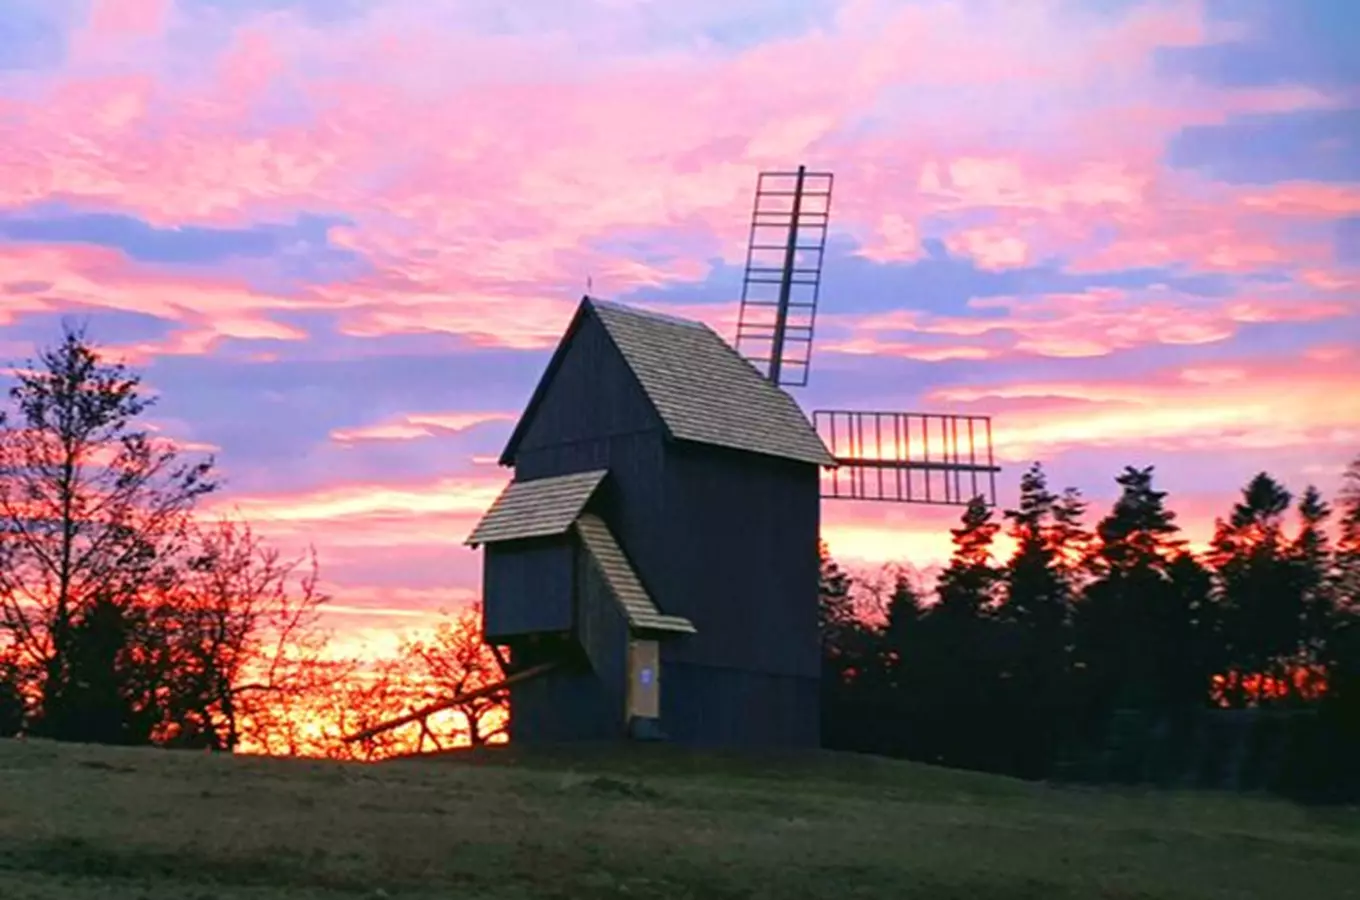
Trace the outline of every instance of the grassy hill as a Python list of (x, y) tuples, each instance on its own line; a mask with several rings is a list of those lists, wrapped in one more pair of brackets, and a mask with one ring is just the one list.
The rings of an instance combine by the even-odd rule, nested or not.
[(1360, 811), (1310, 811), (1278, 802), (1208, 794), (1132, 793), (1050, 788), (998, 778), (860, 757), (815, 754), (781, 757), (693, 755), (665, 747), (641, 747), (626, 754), (602, 749), (410, 759), (370, 766), (0, 741), (0, 897), (12, 900), (473, 897), (491, 900), (518, 898), (947, 898), (1360, 898)]

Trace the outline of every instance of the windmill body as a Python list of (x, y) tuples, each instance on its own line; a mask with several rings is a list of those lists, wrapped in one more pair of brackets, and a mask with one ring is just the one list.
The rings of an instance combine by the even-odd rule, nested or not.
[(485, 638), (507, 649), (510, 673), (556, 661), (558, 668), (511, 686), (511, 741), (593, 740), (648, 735), (690, 744), (816, 746), (819, 738), (817, 597), (820, 469), (835, 462), (796, 403), (707, 326), (584, 298), (505, 449), (500, 462), (515, 467), (513, 480), (467, 541), (484, 547)]

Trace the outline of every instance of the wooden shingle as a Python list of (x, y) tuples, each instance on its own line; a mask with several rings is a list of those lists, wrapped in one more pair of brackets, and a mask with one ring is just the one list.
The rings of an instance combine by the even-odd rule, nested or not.
[(781, 388), (774, 385), (714, 331), (704, 324), (592, 299), (592, 307), (674, 438), (833, 467), (835, 461), (796, 402)]
[(599, 567), (612, 592), (622, 607), (630, 627), (637, 631), (661, 631), (679, 633), (696, 633), (691, 622), (683, 617), (663, 615), (646, 591), (605, 522), (595, 515), (587, 513), (580, 516), (575, 523), (576, 530), (587, 552)]
[(563, 534), (569, 529), (606, 475), (606, 470), (595, 470), (561, 476), (524, 481), (512, 481), (497, 498), (465, 542), (468, 546), (537, 537), (546, 537)]

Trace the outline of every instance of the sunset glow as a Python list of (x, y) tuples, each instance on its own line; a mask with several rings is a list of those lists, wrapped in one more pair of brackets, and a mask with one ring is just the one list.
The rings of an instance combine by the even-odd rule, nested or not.
[[(1201, 547), (1248, 477), (1267, 469), (1297, 493), (1310, 481), (1329, 494), (1360, 441), (1360, 74), (1329, 35), (1356, 28), (1349, 6), (1165, 0), (837, 0), (658, 3), (540, 0), (512, 7), (438, 0), (239, 0), (0, 0), (0, 85), (0, 364), (21, 363), (68, 318), (88, 319), (92, 339), (145, 374), (157, 437), (217, 458), (225, 483), (207, 512), (236, 511), (287, 550), (316, 546), (341, 649), (380, 653), (478, 596), (480, 558), (460, 543), (509, 478), (495, 461), (583, 292), (702, 320), (733, 339), (756, 173), (804, 164), (837, 176), (809, 386), (793, 390), (803, 409), (878, 409), (991, 416), (1000, 506), (1012, 503), (1023, 466), (1042, 459), (1054, 487), (1078, 486), (1103, 515), (1123, 465), (1152, 465), (1193, 547)], [(946, 558), (957, 509), (827, 501), (822, 528), (833, 554), (854, 569), (904, 561), (926, 571)]]

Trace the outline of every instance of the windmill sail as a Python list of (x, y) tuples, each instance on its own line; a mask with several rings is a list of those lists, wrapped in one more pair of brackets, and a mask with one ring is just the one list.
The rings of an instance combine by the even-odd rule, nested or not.
[(802, 386), (807, 384), (834, 177), (827, 172), (809, 172), (801, 165), (796, 172), (763, 172), (759, 175), (753, 209), (736, 342), (736, 348), (775, 385)]
[[(758, 177), (735, 348), (777, 386), (807, 385), (829, 219), (833, 175), (828, 172), (809, 172), (802, 165), (794, 172), (762, 172)], [(870, 412), (853, 410), (816, 410), (812, 416), (815, 428), (839, 467), (823, 471), (821, 498), (964, 506), (977, 497), (989, 505), (996, 505), (996, 474), (990, 417), (947, 413)]]
[(813, 413), (814, 426), (840, 467), (823, 471), (821, 496), (825, 499), (846, 499), (964, 506), (976, 497), (991, 505), (996, 504), (996, 466), (993, 457), (990, 416), (931, 413), (818, 410)]

